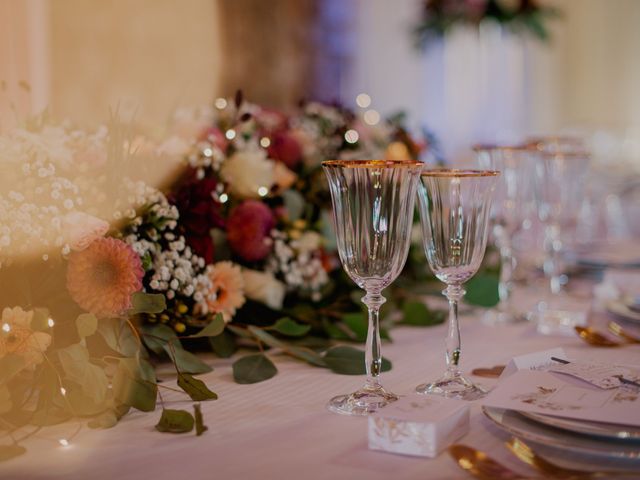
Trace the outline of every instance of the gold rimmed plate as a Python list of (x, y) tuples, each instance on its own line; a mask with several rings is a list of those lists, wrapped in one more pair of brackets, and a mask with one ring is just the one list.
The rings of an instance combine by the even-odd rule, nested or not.
[(519, 413), (524, 416), (539, 423), (549, 426), (576, 433), (611, 439), (640, 441), (640, 428), (615, 424), (588, 421), (584, 420), (576, 420), (529, 412), (520, 411)]
[(620, 299), (607, 302), (605, 307), (607, 312), (622, 318), (627, 321), (632, 322), (635, 324), (640, 324), (640, 312), (635, 308), (631, 308), (630, 305), (636, 305), (635, 301), (632, 297), (626, 298), (627, 297)]
[(513, 435), (535, 443), (563, 451), (591, 457), (601, 460), (607, 459), (628, 462), (640, 467), (640, 441), (605, 438), (573, 432), (547, 425), (527, 417), (516, 411), (489, 407), (482, 407), (483, 413), (497, 426)]

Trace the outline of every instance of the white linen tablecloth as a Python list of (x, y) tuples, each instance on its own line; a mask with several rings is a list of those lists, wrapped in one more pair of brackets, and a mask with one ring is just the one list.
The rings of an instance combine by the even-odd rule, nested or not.
[[(335, 415), (324, 409), (329, 397), (355, 390), (363, 382), (363, 377), (343, 376), (277, 355), (278, 374), (266, 382), (250, 385), (235, 385), (231, 371), (232, 360), (211, 359), (216, 371), (200, 377), (220, 396), (218, 400), (201, 403), (208, 431), (198, 438), (193, 433), (177, 435), (157, 432), (154, 427), (160, 416), (160, 409), (152, 413), (131, 412), (114, 429), (93, 431), (79, 422), (44, 429), (25, 443), (29, 451), (25, 455), (0, 464), (0, 479), (66, 479), (199, 479), (379, 479), (438, 479), (471, 478), (456, 465), (446, 452), (434, 459), (415, 458), (367, 450), (367, 418)], [(563, 347), (569, 357), (640, 364), (640, 345), (614, 349), (600, 349), (588, 346), (576, 337), (541, 336), (530, 323), (490, 327), (481, 323), (481, 309), (462, 316), (462, 368), (467, 373), (473, 368), (504, 364), (515, 356), (556, 347)], [(438, 377), (444, 370), (444, 347), (445, 325), (427, 328), (400, 327), (392, 331), (393, 342), (383, 344), (383, 354), (393, 362), (393, 370), (383, 374), (383, 384), (399, 395), (410, 394), (417, 384)], [(475, 403), (472, 407), (470, 432), (458, 442), (480, 448), (524, 475), (535, 475), (533, 471), (513, 457), (502, 444), (510, 437), (493, 425)], [(192, 410), (191, 403), (178, 393), (163, 391), (166, 407)], [(80, 427), (80, 431), (67, 447), (60, 446), (57, 439), (70, 437)], [(159, 373), (168, 386), (176, 384), (168, 369)], [(478, 379), (484, 385), (491, 386), (496, 380)]]

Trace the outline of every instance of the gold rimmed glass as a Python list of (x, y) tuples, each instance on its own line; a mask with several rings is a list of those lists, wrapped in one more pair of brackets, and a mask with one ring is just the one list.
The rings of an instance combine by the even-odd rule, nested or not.
[(350, 161), (324, 161), (323, 167), (329, 181), (339, 254), (344, 270), (353, 281), (366, 292), (362, 300), (368, 309), (369, 321), (365, 355), (366, 379), (364, 386), (353, 393), (332, 398), (328, 405), (329, 410), (337, 413), (353, 415), (367, 415), (398, 399), (396, 395), (385, 390), (379, 381), (382, 363), (379, 323), (379, 310), (385, 299), (380, 292), (394, 281), (401, 271), (406, 261), (410, 242), (410, 234), (419, 175), (423, 167), (423, 163), (411, 161), (354, 160)]
[(584, 323), (584, 313), (575, 310), (571, 305), (576, 303), (562, 294), (562, 288), (564, 281), (564, 258), (566, 251), (566, 245), (575, 233), (579, 211), (585, 195), (585, 184), (591, 156), (581, 148), (576, 147), (572, 149), (566, 145), (562, 148), (537, 146), (534, 155), (534, 177), (535, 195), (539, 219), (544, 227), (544, 240), (543, 244), (545, 255), (543, 269), (549, 283), (549, 295), (538, 303), (534, 317), (538, 323), (538, 329), (544, 333), (554, 333), (562, 331), (573, 332), (573, 327)]
[(501, 173), (497, 181), (490, 217), (492, 236), (500, 255), (501, 265), (498, 292), (499, 302), (496, 308), (487, 311), (483, 320), (490, 324), (511, 323), (525, 319), (524, 312), (518, 311), (512, 301), (513, 283), (513, 273), (517, 265), (517, 261), (513, 246), (513, 238), (520, 231), (527, 216), (529, 207), (533, 204), (531, 147), (516, 145), (512, 146), (498, 145), (478, 145), (473, 148), (480, 168), (493, 170)]
[(464, 296), (463, 284), (475, 275), (483, 259), (487, 241), (489, 217), (493, 192), (500, 172), (488, 170), (430, 170), (422, 172), (418, 190), (419, 206), (424, 248), (429, 265), (436, 277), (448, 286), (443, 292), (449, 303), (448, 331), (445, 343), (447, 368), (443, 376), (436, 381), (419, 385), (416, 389), (417, 393), (438, 395), (469, 400), (482, 397), (487, 392), (462, 375), (459, 367), (461, 352), (461, 345), (458, 318), (458, 303)]

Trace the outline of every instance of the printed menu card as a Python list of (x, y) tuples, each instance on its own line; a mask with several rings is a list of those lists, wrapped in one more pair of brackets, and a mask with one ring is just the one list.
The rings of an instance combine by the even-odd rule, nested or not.
[(574, 419), (612, 423), (630, 426), (640, 426), (640, 387), (624, 385), (613, 388), (601, 388), (568, 375), (545, 371), (521, 370), (502, 380), (498, 385), (482, 402), (484, 406), (543, 414)]

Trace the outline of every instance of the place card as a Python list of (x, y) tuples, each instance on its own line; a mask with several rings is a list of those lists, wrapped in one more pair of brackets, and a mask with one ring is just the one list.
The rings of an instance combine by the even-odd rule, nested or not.
[(566, 375), (562, 375), (551, 372), (528, 370), (521, 370), (505, 379), (481, 401), (483, 406), (536, 413), (568, 418), (619, 424), (630, 426), (640, 426), (640, 388), (624, 385), (614, 389), (603, 389)]
[(469, 404), (462, 401), (435, 396), (413, 394), (402, 398), (368, 417), (368, 437), (370, 449), (406, 455), (429, 457), (435, 457), (445, 448), (467, 433), (469, 429)]
[(640, 380), (640, 370), (619, 365), (593, 363), (573, 362), (565, 364), (556, 364), (549, 369), (549, 371), (573, 376), (600, 388), (605, 389), (610, 389), (622, 386), (619, 377), (621, 376), (630, 380), (635, 381)]
[(553, 366), (557, 365), (557, 363), (550, 359), (553, 357), (560, 358), (566, 358), (566, 354), (562, 348), (556, 348), (548, 350), (541, 351), (515, 357), (514, 357), (509, 361), (499, 378), (503, 379), (511, 375), (520, 370), (545, 370)]

